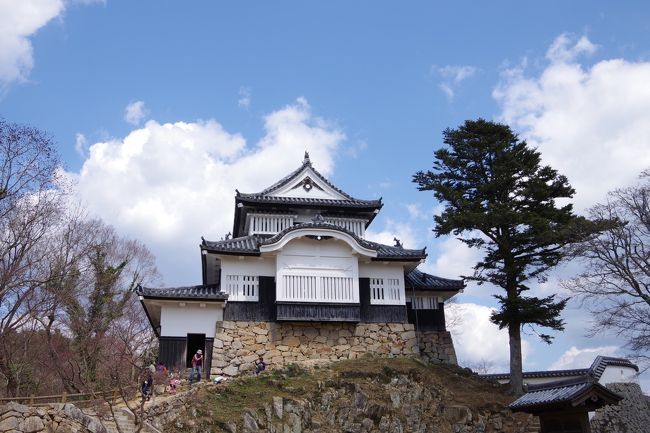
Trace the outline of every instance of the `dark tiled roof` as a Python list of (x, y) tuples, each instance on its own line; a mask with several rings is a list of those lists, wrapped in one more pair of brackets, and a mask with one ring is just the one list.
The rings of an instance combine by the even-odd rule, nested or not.
[(535, 406), (555, 404), (571, 400), (576, 395), (582, 392), (594, 384), (583, 377), (573, 383), (565, 384), (558, 382), (554, 382), (542, 387), (530, 387), (526, 393), (510, 404), (510, 408), (514, 410), (526, 408), (531, 406)]
[[(318, 205), (336, 207), (361, 207), (382, 208), (381, 199), (377, 200), (363, 200), (354, 198), (333, 184), (313, 167), (307, 153), (305, 153), (305, 157), (301, 166), (288, 175), (269, 187), (258, 193), (242, 193), (237, 191), (237, 201), (242, 201), (258, 203), (288, 204), (301, 205)], [(345, 197), (345, 199), (336, 200), (309, 198), (283, 197), (278, 197), (268, 196), (272, 193), (285, 186), (295, 179), (307, 168), (311, 169), (316, 177), (335, 191)]]
[(221, 291), (219, 285), (196, 285), (198, 286), (193, 286), (169, 288), (150, 288), (138, 286), (137, 290), (137, 294), (145, 298), (166, 299), (186, 299), (209, 300), (225, 300), (229, 297), (227, 294)]
[(426, 248), (422, 249), (407, 249), (402, 247), (392, 246), (366, 241), (369, 244), (376, 250), (378, 254), (376, 260), (385, 260), (418, 259), (425, 259), (427, 255), (426, 252)]
[(596, 382), (598, 381), (590, 375), (587, 375), (582, 377), (563, 381), (557, 381), (545, 384), (530, 386), (526, 393), (510, 404), (510, 408), (515, 411), (522, 411), (533, 412), (543, 410), (546, 408), (556, 407), (565, 405), (572, 406), (582, 402), (585, 396), (590, 396), (590, 403), (598, 407), (620, 401), (623, 398)]
[[(523, 372), (523, 379), (540, 378), (567, 377), (579, 376), (583, 376), (589, 373), (589, 369), (572, 369), (568, 370), (553, 370), (541, 371)], [(509, 373), (498, 373), (496, 374), (485, 374), (479, 375), (483, 378), (491, 380), (509, 380)]]
[(446, 279), (425, 273), (417, 269), (416, 269), (405, 275), (405, 283), (406, 289), (425, 290), (452, 290), (457, 291), (462, 290), (465, 286), (463, 280)]
[(252, 194), (246, 194), (237, 192), (236, 198), (238, 202), (258, 203), (281, 204), (303, 206), (343, 207), (350, 208), (381, 208), (383, 205), (381, 200), (362, 200), (358, 199), (344, 200), (321, 199), (317, 198), (291, 197), (281, 197)]
[[(559, 370), (536, 371), (528, 372), (523, 372), (523, 379), (538, 378), (567, 377), (576, 376), (584, 376), (589, 375), (599, 380), (607, 366), (619, 366), (631, 368), (639, 372), (639, 367), (627, 359), (602, 356), (597, 356), (589, 368), (581, 369)], [(505, 380), (509, 379), (509, 373), (501, 373), (497, 374), (489, 374), (481, 375), (484, 379), (499, 380)]]
[(235, 253), (246, 254), (259, 254), (259, 247), (260, 243), (265, 237), (258, 235), (252, 235), (248, 236), (217, 241), (209, 241), (203, 240), (201, 247), (202, 250), (207, 250), (213, 252)]
[(365, 240), (359, 237), (352, 232), (342, 227), (324, 222), (311, 222), (292, 226), (270, 237), (254, 235), (219, 241), (203, 241), (201, 248), (213, 252), (229, 254), (260, 254), (259, 247), (262, 245), (267, 245), (275, 243), (291, 232), (296, 230), (313, 228), (333, 230), (347, 234), (352, 237), (362, 246), (377, 252), (376, 260), (404, 260), (409, 261), (418, 260), (426, 258), (426, 253), (425, 249), (407, 249), (400, 247), (389, 246)]

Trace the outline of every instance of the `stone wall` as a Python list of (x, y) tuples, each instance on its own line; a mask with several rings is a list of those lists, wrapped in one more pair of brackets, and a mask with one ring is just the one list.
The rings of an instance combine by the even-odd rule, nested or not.
[(607, 388), (625, 398), (616, 405), (610, 405), (596, 411), (590, 422), (593, 433), (646, 433), (650, 425), (650, 409), (648, 399), (643, 393), (639, 385), (634, 383), (609, 383)]
[(106, 433), (106, 428), (96, 419), (85, 414), (78, 408), (71, 404), (54, 404), (48, 407), (38, 408), (26, 406), (13, 402), (0, 406), (0, 433), (37, 433), (41, 432), (46, 433), (58, 432), (69, 433)]
[(457, 365), (457, 360), (451, 334), (447, 331), (419, 331), (418, 335), (420, 356), (427, 361), (435, 363), (444, 363)]
[(450, 335), (445, 331), (438, 332), (430, 331), (416, 334), (413, 324), (391, 323), (384, 324), (374, 323), (311, 323), (224, 321), (218, 322), (214, 342), (211, 375), (233, 376), (254, 371), (254, 362), (262, 355), (270, 368), (295, 363), (306, 366), (318, 365), (341, 359), (352, 359), (367, 354), (382, 356), (418, 356), (422, 353), (426, 359), (436, 362), (457, 363)]

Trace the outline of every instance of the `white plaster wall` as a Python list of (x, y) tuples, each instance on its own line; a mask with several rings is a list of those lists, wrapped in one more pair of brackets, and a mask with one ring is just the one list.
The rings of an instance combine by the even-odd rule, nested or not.
[(348, 276), (358, 278), (358, 261), (357, 257), (352, 255), (352, 250), (345, 242), (332, 239), (319, 241), (306, 238), (299, 238), (291, 241), (282, 248), (277, 258), (277, 268), (278, 272), (284, 270), (314, 270), (325, 271), (329, 270), (342, 273)]
[(205, 334), (207, 338), (214, 338), (217, 321), (223, 321), (223, 304), (207, 303), (203, 303), (204, 307), (201, 307), (199, 302), (185, 302), (185, 306), (181, 306), (182, 302), (170, 302), (162, 305), (161, 312), (161, 336), (185, 337), (189, 333)]
[(273, 276), (275, 276), (276, 268), (275, 257), (247, 257), (243, 256), (239, 257), (235, 257), (221, 256), (221, 287), (225, 287), (225, 281), (224, 279), (226, 274), (233, 275)]
[(606, 367), (599, 381), (600, 384), (605, 385), (609, 383), (638, 383), (638, 375), (637, 371), (633, 369), (628, 367), (618, 366), (610, 366), (612, 365)]
[(382, 278), (386, 279), (390, 278), (399, 280), (400, 298), (401, 302), (390, 302), (394, 305), (406, 305), (406, 299), (404, 275), (404, 268), (401, 264), (369, 262), (371, 263), (359, 263), (359, 278)]
[(386, 264), (375, 262), (365, 263), (361, 262), (359, 265), (359, 278), (394, 278), (400, 280), (400, 285), (404, 288), (404, 269), (402, 265), (397, 263), (391, 263), (387, 262)]
[(282, 276), (287, 275), (307, 275), (333, 277), (345, 277), (352, 278), (354, 302), (358, 302), (359, 296), (358, 277), (359, 279), (357, 256), (352, 254), (352, 248), (345, 242), (333, 239), (319, 241), (306, 238), (298, 238), (291, 241), (282, 248), (277, 257), (276, 262), (277, 276), (276, 280), (277, 294), (277, 299), (282, 299)]

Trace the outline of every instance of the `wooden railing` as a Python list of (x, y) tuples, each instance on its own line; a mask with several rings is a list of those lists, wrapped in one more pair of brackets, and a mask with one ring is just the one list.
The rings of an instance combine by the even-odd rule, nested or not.
[[(91, 402), (99, 400), (115, 403), (121, 396), (120, 391), (116, 389), (114, 390), (91, 393), (65, 393), (54, 395), (37, 396), (35, 395), (15, 397), (4, 397), (0, 398), (0, 405), (11, 401), (31, 406), (44, 406), (52, 403), (83, 402)], [(135, 386), (130, 386), (123, 389), (127, 394), (131, 394), (135, 390)]]
[(261, 214), (254, 214), (250, 216), (249, 229), (249, 235), (256, 234), (276, 234), (283, 230), (292, 226), (295, 216), (293, 215), (283, 215)]
[(326, 217), (325, 220), (327, 223), (339, 226), (348, 230), (352, 232), (359, 237), (364, 238), (365, 236), (365, 226), (366, 220), (345, 218)]

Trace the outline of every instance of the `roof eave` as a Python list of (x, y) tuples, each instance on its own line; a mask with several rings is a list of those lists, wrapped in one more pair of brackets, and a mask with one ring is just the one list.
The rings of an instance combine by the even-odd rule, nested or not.
[(203, 297), (199, 295), (197, 296), (171, 296), (157, 295), (153, 296), (149, 295), (139, 295), (145, 300), (152, 300), (175, 301), (181, 301), (186, 302), (190, 301), (199, 302), (218, 302), (225, 303), (228, 299), (227, 295), (224, 297), (211, 297), (210, 295)]

